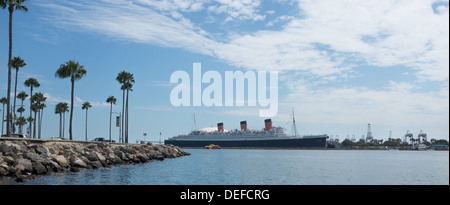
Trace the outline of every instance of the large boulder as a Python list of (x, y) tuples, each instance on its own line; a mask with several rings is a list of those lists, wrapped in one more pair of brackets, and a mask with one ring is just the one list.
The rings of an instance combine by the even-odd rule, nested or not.
[(27, 172), (31, 173), (33, 170), (33, 166), (31, 160), (22, 158), (16, 160), (14, 166), (17, 171), (21, 171), (23, 173), (24, 171)]
[(86, 168), (87, 166), (87, 164), (82, 160), (78, 158), (72, 163), (73, 165), (73, 166), (82, 168)]
[(98, 159), (97, 155), (93, 152), (89, 153), (86, 157), (89, 161), (93, 162), (94, 161), (98, 161)]
[(48, 148), (50, 154), (59, 154), (59, 149), (55, 148), (57, 147), (51, 146), (49, 147)]
[(62, 155), (57, 155), (52, 157), (54, 161), (58, 163), (61, 167), (65, 167), (64, 168), (69, 166), (69, 164), (66, 158)]
[(3, 142), (4, 143), (0, 143), (0, 152), (5, 153), (7, 153), (11, 151), (11, 150), (10, 146)]
[(99, 161), (92, 161), (90, 165), (95, 169), (103, 167), (102, 163)]
[(72, 166), (83, 168), (86, 168), (87, 166), (87, 164), (82, 160), (75, 155), (71, 155), (69, 159), (70, 162)]
[(145, 155), (139, 152), (136, 152), (136, 155), (135, 155), (138, 160), (139, 158), (139, 161), (143, 163), (148, 161), (148, 158), (145, 156), (143, 156)]
[(44, 165), (47, 169), (49, 171), (57, 172), (65, 170), (56, 162), (54, 161), (50, 161), (49, 159), (49, 163), (46, 165)]
[(36, 153), (42, 156), (46, 157), (50, 155), (50, 153), (49, 148), (39, 145), (39, 147), (38, 145), (35, 149)]
[(99, 161), (102, 162), (106, 161), (105, 155), (104, 157), (101, 153), (97, 152), (94, 152), (96, 155)]
[(23, 157), (29, 159), (33, 162), (40, 162), (44, 161), (44, 157), (41, 156), (35, 153), (31, 152), (25, 152), (24, 154), (23, 152)]
[(14, 164), (15, 160), (12, 156), (4, 156), (3, 159), (3, 161), (10, 165)]
[(40, 163), (38, 162), (32, 162), (33, 169), (36, 174), (43, 174), (47, 173), (48, 170)]
[(27, 149), (25, 148), (27, 147), (23, 148), (21, 146), (10, 141), (6, 141), (0, 145), (0, 151), (4, 153), (7, 153), (12, 152), (16, 154), (21, 152)]
[(3, 161), (0, 160), (0, 176), (4, 176), (8, 175), (10, 167), (7, 162)]
[(119, 150), (115, 150), (114, 153), (117, 157), (124, 161), (127, 161), (128, 160), (126, 156), (123, 152)]

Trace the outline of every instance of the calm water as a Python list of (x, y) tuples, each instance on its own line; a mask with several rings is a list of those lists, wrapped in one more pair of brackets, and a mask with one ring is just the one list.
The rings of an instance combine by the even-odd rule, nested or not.
[(24, 184), (107, 184), (132, 185), (141, 184), (156, 185), (160, 184), (169, 185), (213, 185), (217, 184), (248, 185), (268, 184), (283, 185), (307, 185), (311, 184), (318, 185), (363, 185), (367, 184), (372, 185), (382, 184), (387, 185), (405, 185), (438, 184), (449, 185), (449, 151), (384, 151), (342, 150), (217, 150), (186, 149), (193, 155), (185, 157), (136, 165), (127, 165), (110, 168), (105, 168), (94, 170), (86, 170), (76, 173), (55, 174), (46, 176), (41, 176), (34, 180), (28, 180)]

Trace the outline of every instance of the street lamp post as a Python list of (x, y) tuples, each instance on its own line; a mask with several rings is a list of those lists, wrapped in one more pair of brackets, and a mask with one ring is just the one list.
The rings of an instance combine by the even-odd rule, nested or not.
[(1, 125), (2, 128), (0, 136), (0, 138), (2, 134), (3, 136), (3, 126), (4, 122), (3, 124), (4, 114), (3, 112), (0, 108), (0, 111), (2, 111), (2, 120), (1, 118), (2, 127)]
[(122, 117), (121, 112), (112, 112), (112, 114), (114, 114), (118, 115), (119, 118), (118, 121), (116, 117), (116, 127), (119, 127), (119, 142), (122, 142), (121, 129), (120, 125), (120, 121), (121, 117)]

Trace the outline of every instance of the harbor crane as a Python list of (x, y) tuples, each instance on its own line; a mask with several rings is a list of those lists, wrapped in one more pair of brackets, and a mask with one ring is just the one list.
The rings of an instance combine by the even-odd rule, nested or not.
[(366, 144), (368, 142), (372, 142), (373, 140), (373, 138), (371, 130), (371, 126), (369, 123), (368, 125), (366, 139)]
[(420, 145), (421, 141), (419, 140), (422, 138), (424, 142), (427, 141), (427, 135), (428, 134), (424, 133), (421, 129), (418, 135), (418, 140)]
[(409, 132), (409, 131), (408, 129), (405, 135), (405, 142), (407, 142), (407, 138), (410, 138), (410, 141), (413, 146), (414, 142), (413, 134)]

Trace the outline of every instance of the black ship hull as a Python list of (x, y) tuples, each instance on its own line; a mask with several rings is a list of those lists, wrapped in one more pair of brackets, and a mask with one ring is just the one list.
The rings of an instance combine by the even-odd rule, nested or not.
[(222, 147), (235, 148), (283, 148), (290, 149), (313, 148), (326, 148), (326, 137), (318, 137), (316, 138), (298, 138), (278, 139), (256, 140), (185, 140), (165, 140), (164, 143), (166, 144), (170, 144), (184, 148), (202, 148), (208, 145), (213, 144), (218, 145)]

